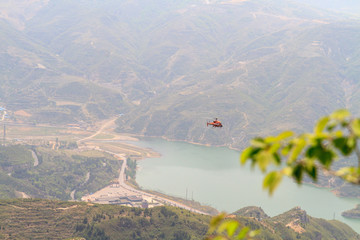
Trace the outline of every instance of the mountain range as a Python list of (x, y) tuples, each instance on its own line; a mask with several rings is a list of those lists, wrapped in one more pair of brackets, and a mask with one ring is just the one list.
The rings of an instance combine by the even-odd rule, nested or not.
[[(117, 132), (243, 149), (254, 136), (273, 134), (289, 129), (299, 132), (312, 129), (316, 119), (340, 108), (349, 108), (355, 116), (360, 114), (358, 106), (360, 99), (360, 1), (320, 0), (315, 2), (308, 0), (127, 0), (80, 0), (76, 1), (34, 0), (5, 0), (0, 2), (0, 106), (7, 109), (8, 121), (62, 126), (68, 124), (91, 125), (101, 120), (117, 116)], [(44, 200), (4, 200), (0, 206), (5, 209), (1, 218), (22, 214), (22, 208), (29, 208), (33, 214), (47, 205), (44, 219), (52, 218), (51, 211), (59, 213), (54, 223), (73, 218), (69, 216), (80, 209), (91, 209), (87, 216), (79, 215), (66, 236), (93, 234), (114, 235), (118, 229), (127, 229), (125, 236), (140, 237), (136, 228), (142, 224), (150, 228), (146, 218), (128, 221), (130, 216), (134, 217), (137, 211), (109, 206), (91, 206), (84, 203), (60, 203)], [(265, 233), (277, 239), (281, 236), (270, 235), (277, 226), (290, 237), (301, 236), (310, 239), (331, 235), (331, 229), (341, 226), (336, 232), (342, 236), (358, 236), (341, 223), (309, 218), (298, 208), (263, 222), (256, 222), (251, 214), (268, 218), (264, 213), (256, 209), (233, 214), (251, 217), (248, 224), (266, 229)], [(3, 172), (0, 177), (7, 182), (20, 187), (20, 190), (30, 187), (35, 196), (54, 196), (65, 199), (73, 188), (64, 189), (60, 181), (57, 193), (49, 192), (47, 187), (38, 185), (39, 175), (53, 184), (53, 174), (45, 170), (29, 174), (33, 182), (24, 184)], [(190, 233), (202, 237), (209, 221), (203, 216), (195, 220), (187, 219), (177, 210), (153, 210), (159, 218), (175, 218), (169, 224), (179, 224), (177, 217)], [(18, 224), (26, 224), (32, 238), (31, 223), (17, 220), (0, 226), (0, 237), (17, 234)], [(148, 233), (158, 236), (163, 233), (170, 237), (186, 232), (159, 224)], [(224, 124), (222, 129), (207, 127), (205, 123), (217, 117)], [(75, 186), (80, 184), (76, 173), (71, 173), (69, 182)], [(200, 232), (192, 231), (190, 221), (197, 221)], [(291, 227), (307, 230), (305, 234), (292, 231)], [(44, 233), (44, 236), (57, 236), (57, 231)], [(96, 167), (100, 159), (88, 159)], [(22, 177), (24, 172), (20, 167), (17, 174)], [(31, 209), (31, 205), (39, 203), (38, 209)], [(175, 211), (176, 215), (164, 216), (170, 211)], [(39, 220), (38, 224), (47, 224), (46, 220)], [(78, 165), (87, 171), (89, 166)], [(48, 225), (42, 230), (50, 231)], [(120, 224), (131, 224), (125, 228)], [(50, 155), (49, 159), (58, 159)]]
[[(62, 1), (36, 0), (30, 1), (4, 2), (0, 4), (0, 70), (0, 103), (8, 109), (12, 120), (39, 123), (64, 124), (82, 122), (91, 123), (120, 114), (124, 114), (118, 120), (118, 131), (143, 135), (165, 137), (169, 139), (240, 148), (244, 147), (253, 136), (276, 133), (285, 129), (300, 130), (311, 129), (316, 119), (339, 108), (348, 108), (358, 115), (357, 104), (360, 98), (358, 81), (360, 60), (360, 15), (344, 10), (332, 11), (331, 6), (337, 6), (337, 0), (326, 9), (321, 9), (321, 2), (316, 6), (311, 6), (308, 1), (267, 1), (259, 0), (237, 1), (211, 0), (163, 1), (158, 0), (144, 1)], [(206, 122), (216, 117), (223, 122), (223, 129), (206, 128)], [(351, 10), (360, 6), (352, 0)], [(16, 114), (21, 110), (28, 114)]]

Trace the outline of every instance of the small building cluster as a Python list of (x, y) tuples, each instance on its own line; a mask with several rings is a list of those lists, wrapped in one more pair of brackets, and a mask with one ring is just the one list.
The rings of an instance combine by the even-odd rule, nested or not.
[(149, 204), (147, 200), (145, 199), (140, 195), (138, 196), (134, 195), (130, 195), (128, 196), (115, 196), (117, 197), (102, 196), (98, 198), (97, 199), (96, 197), (94, 202), (106, 202), (109, 204), (120, 205), (133, 207), (137, 207), (148, 208), (149, 206)]

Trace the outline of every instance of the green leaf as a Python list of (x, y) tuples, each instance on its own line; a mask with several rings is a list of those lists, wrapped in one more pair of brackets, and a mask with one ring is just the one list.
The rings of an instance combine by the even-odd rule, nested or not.
[(250, 142), (253, 147), (260, 148), (265, 148), (267, 145), (264, 140), (263, 138), (255, 138), (250, 141)]
[(342, 137), (338, 137), (340, 138), (335, 138), (333, 141), (334, 146), (344, 155), (347, 156), (351, 154), (355, 147), (355, 140), (352, 138)]
[(261, 230), (259, 229), (255, 230), (254, 230), (249, 233), (249, 237), (252, 237), (250, 238), (257, 236), (255, 235), (259, 235), (261, 232)]
[(211, 234), (216, 231), (217, 228), (224, 219), (225, 219), (226, 215), (225, 213), (221, 213), (217, 215), (212, 218), (210, 222), (210, 228), (209, 226), (208, 234)]
[(317, 146), (312, 146), (307, 149), (306, 154), (305, 154), (307, 158), (315, 158), (317, 155), (317, 151), (319, 151), (319, 147), (316, 145)]
[(248, 227), (244, 227), (244, 229), (243, 227), (237, 236), (236, 239), (244, 239), (249, 231), (250, 231), (250, 228)]
[(235, 220), (229, 220), (227, 227), (227, 232), (228, 236), (232, 237), (237, 229), (238, 229), (239, 225), (239, 224), (240, 223)]
[(281, 163), (281, 159), (279, 155), (280, 154), (274, 153), (273, 154), (273, 158), (274, 160), (276, 165), (280, 165)]
[(320, 153), (318, 157), (319, 161), (328, 169), (331, 165), (332, 161), (335, 159), (336, 155), (330, 150), (324, 150), (321, 152)]
[(330, 115), (330, 118), (333, 119), (337, 120), (342, 121), (347, 118), (351, 116), (350, 112), (348, 110), (344, 109), (339, 109), (341, 110), (338, 110), (334, 112)]
[(337, 122), (335, 121), (329, 121), (329, 122), (326, 127), (326, 130), (330, 132), (332, 132), (335, 128), (337, 124)]
[(288, 155), (290, 151), (293, 146), (293, 145), (294, 144), (290, 143), (281, 149), (281, 153), (283, 156), (287, 156)]
[(291, 131), (285, 131), (281, 133), (276, 137), (276, 141), (281, 141), (287, 138), (289, 138), (293, 136), (295, 134)]
[(348, 182), (360, 185), (360, 167), (345, 167), (343, 168), (342, 168), (336, 172), (336, 175), (341, 177), (347, 181)]
[(292, 174), (298, 184), (300, 184), (302, 180), (303, 172), (304, 169), (302, 165), (300, 164), (296, 165), (293, 169), (293, 170)]
[(269, 136), (265, 138), (264, 141), (264, 142), (269, 144), (272, 143), (276, 142), (276, 137), (272, 136)]
[(352, 149), (354, 149), (356, 146), (356, 138), (354, 137), (349, 137), (347, 142), (347, 146)]
[(305, 168), (306, 171), (311, 178), (316, 181), (317, 179), (317, 169), (313, 162), (308, 161)]
[(349, 174), (351, 171), (351, 167), (346, 167), (342, 168), (336, 172), (337, 177), (338, 176), (341, 176), (347, 174)]
[(354, 119), (351, 123), (351, 127), (352, 129), (354, 134), (358, 137), (360, 137), (360, 119)]
[(332, 132), (332, 136), (336, 138), (339, 137), (343, 137), (344, 135), (344, 133), (340, 130), (337, 131), (333, 133)]
[(291, 153), (289, 157), (289, 162), (291, 163), (295, 161), (298, 157), (304, 148), (306, 144), (306, 142), (303, 138), (299, 138), (294, 141), (294, 145), (295, 145), (292, 149)]
[(281, 146), (281, 144), (279, 143), (275, 143), (271, 145), (269, 151), (272, 153), (276, 153), (279, 149)]
[(314, 158), (318, 159), (322, 165), (323, 165), (327, 168), (329, 168), (331, 164), (336, 157), (336, 154), (330, 149), (325, 148), (321, 145), (321, 141), (317, 141), (319, 142), (315, 145), (309, 148), (308, 149), (306, 153), (306, 157), (311, 159)]
[(314, 129), (314, 132), (317, 134), (322, 133), (330, 119), (329, 117), (324, 117), (320, 119), (316, 125)]
[(251, 153), (253, 152), (253, 148), (251, 147), (250, 147), (246, 148), (246, 149), (242, 151), (240, 158), (240, 162), (243, 166), (245, 164), (248, 158), (250, 158)]
[(281, 181), (283, 176), (281, 172), (273, 171), (266, 175), (263, 182), (263, 188), (266, 189), (268, 188), (270, 196), (273, 192), (274, 191)]
[(226, 231), (227, 231), (228, 225), (229, 225), (229, 221), (225, 220), (222, 222), (221, 222), (217, 230), (218, 233), (222, 233)]
[(270, 162), (272, 162), (272, 161), (274, 157), (272, 154), (267, 151), (260, 151), (256, 156), (256, 162), (261, 170), (261, 171), (265, 172)]
[(292, 175), (293, 169), (292, 167), (286, 167), (281, 170), (283, 174), (283, 175), (290, 176)]
[(251, 147), (246, 148), (242, 153), (240, 159), (241, 164), (244, 165), (249, 158), (252, 159), (253, 163), (253, 165), (256, 158), (256, 156), (259, 152), (263, 151), (263, 149), (255, 147), (249, 146)]

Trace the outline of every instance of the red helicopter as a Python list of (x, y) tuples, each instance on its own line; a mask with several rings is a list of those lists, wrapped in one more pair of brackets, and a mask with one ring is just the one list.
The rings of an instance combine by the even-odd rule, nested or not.
[(218, 120), (216, 117), (215, 120), (212, 122), (207, 122), (207, 126), (212, 125), (210, 126), (217, 127), (221, 127), (219, 128), (223, 127), (222, 123), (219, 121)]

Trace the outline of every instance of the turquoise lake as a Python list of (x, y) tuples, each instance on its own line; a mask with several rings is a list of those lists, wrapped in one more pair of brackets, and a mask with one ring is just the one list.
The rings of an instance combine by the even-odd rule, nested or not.
[(220, 211), (232, 212), (247, 206), (260, 206), (269, 216), (275, 216), (289, 210), (294, 207), (299, 206), (311, 216), (319, 218), (339, 220), (349, 225), (356, 231), (360, 233), (360, 220), (346, 219), (341, 216), (341, 212), (354, 208), (356, 204), (360, 204), (360, 199), (339, 198), (327, 189), (319, 188), (309, 185), (299, 186), (290, 179), (285, 178), (272, 196), (262, 189), (262, 182), (264, 175), (258, 170), (254, 170), (247, 166), (241, 166), (239, 162), (240, 152), (221, 147), (209, 147), (180, 142), (172, 142), (160, 139), (148, 139), (132, 143), (140, 146), (150, 148), (163, 155), (159, 158), (150, 158), (138, 161), (138, 168), (136, 179), (141, 188), (155, 190), (170, 195), (194, 200), (206, 205), (212, 206)]

